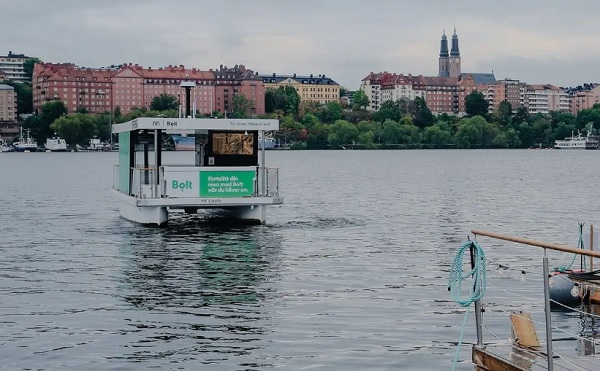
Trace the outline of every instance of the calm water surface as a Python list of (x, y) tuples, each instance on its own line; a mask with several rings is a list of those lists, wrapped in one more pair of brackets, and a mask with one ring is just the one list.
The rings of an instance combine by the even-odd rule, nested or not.
[[(511, 150), (448, 151), (269, 151), (268, 165), (280, 168), (280, 183), (285, 205), (269, 207), (267, 226), (222, 226), (220, 221), (201, 215), (173, 217), (169, 229), (144, 228), (120, 218), (110, 190), (117, 153), (60, 153), (0, 154), (0, 369), (71, 370), (93, 369), (320, 370), (450, 370), (465, 310), (449, 299), (447, 271), (456, 253), (473, 228), (572, 245), (578, 243), (578, 223), (599, 224), (598, 196), (600, 151)], [(485, 324), (494, 335), (506, 338), (510, 332), (508, 312), (515, 309), (531, 311), (535, 319), (543, 321), (540, 250), (479, 238), (488, 258), (489, 285), (485, 300)], [(554, 324), (574, 334), (589, 330), (576, 313), (553, 312)], [(469, 345), (463, 346), (458, 369), (471, 370)], [(566, 355), (576, 354), (576, 342), (562, 342), (554, 349)], [(567, 265), (572, 257), (551, 254), (551, 266)], [(467, 344), (475, 341), (472, 313), (464, 335)], [(186, 157), (186, 153), (169, 153), (165, 158)], [(484, 330), (486, 342), (495, 338)], [(544, 326), (536, 325), (542, 338)]]

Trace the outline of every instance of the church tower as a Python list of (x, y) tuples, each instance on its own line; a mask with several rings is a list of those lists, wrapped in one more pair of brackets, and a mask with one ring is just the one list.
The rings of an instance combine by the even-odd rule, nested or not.
[(452, 41), (449, 62), (449, 77), (459, 77), (461, 74), (461, 62), (458, 37), (456, 33), (456, 29), (455, 28), (452, 37)]
[(439, 57), (439, 77), (449, 77), (450, 66), (449, 59), (448, 44), (447, 37), (444, 30), (441, 40), (440, 52)]

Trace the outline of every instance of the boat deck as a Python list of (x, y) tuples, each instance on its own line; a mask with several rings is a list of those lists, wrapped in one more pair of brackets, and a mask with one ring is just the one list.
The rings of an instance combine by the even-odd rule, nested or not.
[[(548, 360), (545, 351), (545, 345), (541, 347), (542, 351), (529, 348), (525, 348), (510, 344), (492, 344), (481, 347), (473, 346), (472, 353), (472, 360), (476, 371), (489, 370), (517, 371), (528, 370), (532, 371), (541, 370), (548, 370)], [(581, 356), (565, 358), (554, 357), (553, 362), (553, 366), (554, 370), (596, 370), (600, 369), (600, 356), (596, 355), (589, 355), (587, 356)]]

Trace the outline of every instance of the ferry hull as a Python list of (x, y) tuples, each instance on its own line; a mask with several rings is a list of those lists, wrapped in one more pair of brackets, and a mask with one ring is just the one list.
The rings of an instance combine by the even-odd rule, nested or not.
[(137, 206), (137, 199), (121, 194), (120, 192), (116, 192), (119, 198), (119, 212), (122, 217), (131, 221), (146, 225), (159, 227), (166, 226), (168, 222), (168, 211), (166, 207), (158, 206)]
[(15, 146), (14, 149), (17, 152), (24, 152), (28, 151), (31, 152), (35, 152), (37, 151), (37, 147), (33, 147), (29, 148), (25, 147), (21, 147)]

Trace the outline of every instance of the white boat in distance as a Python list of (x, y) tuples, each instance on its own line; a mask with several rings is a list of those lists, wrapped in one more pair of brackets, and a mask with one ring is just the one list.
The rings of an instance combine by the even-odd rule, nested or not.
[(9, 147), (7, 143), (4, 139), (0, 138), (0, 153), (3, 152), (11, 152), (13, 149)]
[[(586, 149), (587, 137), (582, 136), (578, 131), (578, 135), (576, 137), (572, 132), (572, 136), (568, 137), (563, 140), (555, 140), (554, 149)], [(590, 136), (589, 132), (587, 136)]]
[(25, 151), (33, 152), (37, 151), (37, 142), (33, 139), (31, 138), (29, 129), (27, 129), (27, 134), (24, 138), (22, 127), (21, 129), (21, 134), (19, 140), (19, 141), (13, 143), (13, 147), (15, 151), (22, 152), (27, 152)]
[(45, 147), (47, 151), (56, 152), (63, 152), (67, 151), (67, 145), (65, 140), (60, 138), (60, 137), (55, 136), (55, 137), (46, 139)]
[(94, 137), (95, 138), (90, 139), (89, 146), (86, 148), (91, 151), (111, 151), (112, 149), (109, 143), (103, 142), (98, 138)]

